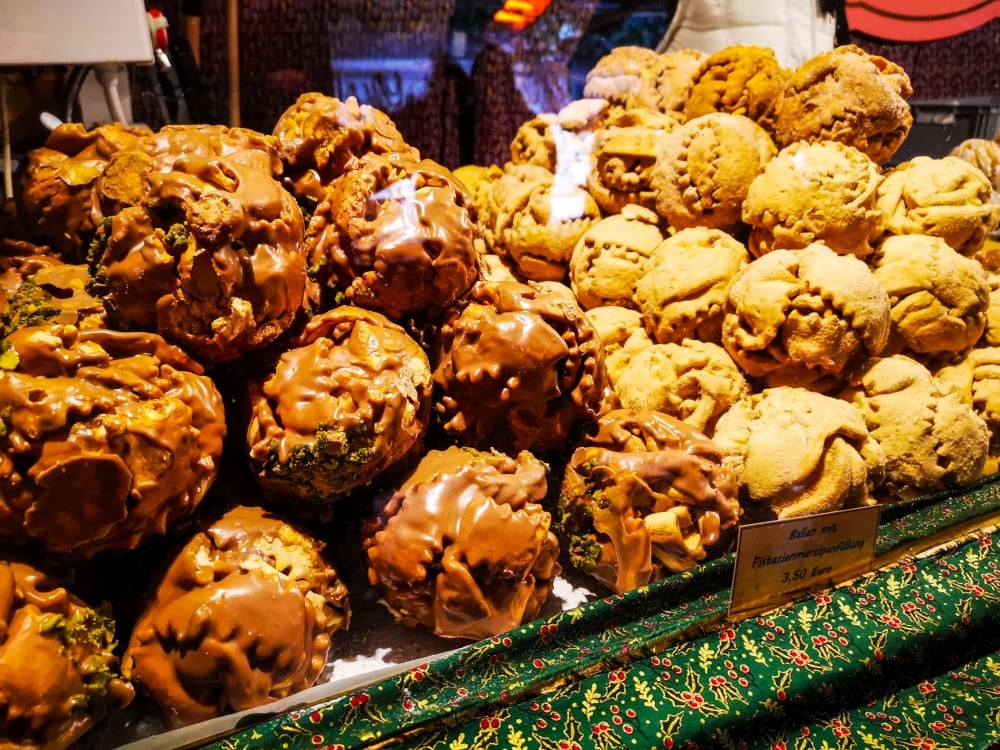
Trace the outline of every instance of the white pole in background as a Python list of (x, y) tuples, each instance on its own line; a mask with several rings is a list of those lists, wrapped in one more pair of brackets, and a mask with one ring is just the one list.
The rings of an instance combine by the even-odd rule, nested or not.
[(12, 155), (11, 150), (9, 118), (7, 100), (7, 76), (0, 72), (0, 121), (2, 121), (3, 151), (3, 166), (4, 194), (6, 199), (13, 199)]

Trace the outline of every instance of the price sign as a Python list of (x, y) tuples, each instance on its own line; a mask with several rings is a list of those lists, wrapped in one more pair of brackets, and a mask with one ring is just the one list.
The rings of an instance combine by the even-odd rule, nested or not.
[(730, 615), (763, 610), (792, 599), (797, 594), (831, 585), (869, 570), (873, 558), (881, 507), (877, 505), (779, 521), (743, 525), (739, 531), (729, 610)]

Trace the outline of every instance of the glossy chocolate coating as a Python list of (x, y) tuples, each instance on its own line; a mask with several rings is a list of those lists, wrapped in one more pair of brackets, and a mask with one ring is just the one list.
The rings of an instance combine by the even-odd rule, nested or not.
[(322, 199), (325, 186), (355, 167), (357, 159), (367, 153), (381, 154), (400, 153), (419, 159), (417, 150), (407, 144), (389, 116), (375, 107), (359, 104), (354, 96), (342, 100), (317, 92), (308, 92), (302, 94), (279, 118), (273, 130), (282, 160), (286, 165), (286, 183), (297, 198), (316, 203)]
[(276, 178), (281, 177), (282, 167), (274, 138), (249, 129), (228, 127), (221, 125), (168, 125), (139, 139), (116, 158), (111, 160), (94, 185), (94, 222), (115, 214), (127, 207), (141, 205), (148, 189), (145, 176), (148, 171), (169, 172), (175, 169), (187, 170), (189, 164), (224, 157), (228, 162), (239, 164)]
[(319, 284), (330, 293), (342, 294), (349, 303), (379, 311), (392, 318), (431, 309), (447, 309), (473, 285), (479, 273), (476, 244), (479, 234), (476, 211), (464, 186), (447, 169), (433, 161), (367, 154), (358, 161), (355, 168), (332, 184), (316, 208), (308, 228), (309, 264)]
[(132, 687), (118, 675), (118, 658), (113, 654), (115, 633), (114, 620), (90, 607), (45, 573), (22, 562), (0, 560), (0, 707), (0, 747), (26, 750), (59, 749), (71, 746), (110, 711), (129, 704), (134, 694)]
[(549, 530), (550, 516), (539, 504), (546, 494), (545, 466), (526, 451), (513, 457), (452, 446), (445, 450), (430, 450), (365, 531), (364, 543), (369, 561), (369, 581), (380, 588), (384, 602), (399, 622), (412, 627), (419, 624), (444, 637), (478, 639), (502, 633), (536, 617), (551, 588), (553, 579), (560, 573), (558, 541)]
[(229, 160), (277, 177), (282, 174), (283, 166), (278, 153), (278, 145), (275, 137), (246, 128), (199, 124), (195, 125), (166, 125), (141, 142), (140, 147), (156, 161), (158, 169), (165, 171), (176, 168), (179, 163), (194, 159), (211, 159), (217, 157), (225, 157)]
[(121, 332), (53, 324), (19, 329), (6, 338), (0, 361), (0, 409), (4, 430), (0, 442), (0, 534), (33, 537), (53, 551), (92, 555), (106, 549), (133, 549), (150, 536), (159, 535), (197, 506), (216, 477), (226, 427), (221, 396), (212, 382), (189, 357), (154, 334)]
[(28, 227), (57, 253), (70, 262), (83, 262), (95, 225), (92, 209), (92, 190), (112, 155), (120, 150), (135, 147), (142, 137), (152, 134), (148, 129), (140, 127), (126, 127), (120, 124), (102, 125), (88, 130), (80, 123), (66, 123), (58, 126), (49, 136), (44, 146), (28, 152), (26, 166), (19, 177), (18, 210)]
[(570, 293), (515, 282), (477, 283), (468, 302), (441, 327), (439, 359), (434, 374), (436, 412), (447, 434), (474, 447), (492, 446), (502, 450), (564, 450), (574, 431), (592, 422), (600, 411), (606, 380), (602, 346), (595, 330)]
[(741, 513), (735, 474), (722, 464), (722, 452), (707, 437), (682, 421), (658, 412), (616, 410), (603, 415), (594, 432), (586, 436), (572, 454), (565, 471), (559, 499), (561, 529), (570, 539), (570, 556), (574, 563), (613, 591), (623, 592), (695, 566), (712, 554), (724, 552), (733, 538)]
[(175, 727), (202, 721), (224, 713), (257, 707), (311, 686), (324, 668), (333, 632), (348, 627), (350, 616), (347, 589), (321, 554), (322, 544), (260, 508), (237, 506), (196, 534), (177, 555), (156, 585), (149, 603), (135, 626), (123, 660), (123, 670), (141, 691), (150, 694), (163, 710), (168, 725)]
[(88, 328), (105, 327), (106, 317), (103, 303), (86, 290), (91, 277), (86, 265), (64, 263), (55, 256), (41, 255), (0, 257), (0, 338), (22, 327), (44, 323), (53, 323)]
[(430, 415), (431, 373), (426, 354), (403, 329), (380, 314), (352, 306), (341, 306), (313, 318), (281, 357), (273, 373), (263, 382), (250, 385), (251, 416), (247, 437), (250, 458), (263, 488), (273, 494), (316, 503), (329, 502), (370, 481), (421, 443)]
[(301, 307), (307, 276), (301, 242), (305, 233), (301, 213), (292, 196), (268, 173), (230, 157), (203, 158), (196, 154), (175, 160), (171, 171), (160, 171), (155, 160), (140, 150), (117, 153), (100, 188), (126, 207), (114, 214), (99, 232), (98, 279), (104, 286), (118, 326), (156, 331), (208, 363), (231, 361), (271, 343), (288, 329)]

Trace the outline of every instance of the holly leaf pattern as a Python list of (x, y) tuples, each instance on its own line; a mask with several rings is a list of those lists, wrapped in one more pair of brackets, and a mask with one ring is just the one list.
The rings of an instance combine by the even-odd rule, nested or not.
[(792, 685), (793, 670), (791, 669), (777, 671), (772, 678), (772, 685), (776, 693), (785, 691)]
[(660, 729), (659, 733), (661, 737), (670, 737), (677, 733), (681, 728), (683, 724), (685, 713), (679, 713), (666, 716), (660, 723)]

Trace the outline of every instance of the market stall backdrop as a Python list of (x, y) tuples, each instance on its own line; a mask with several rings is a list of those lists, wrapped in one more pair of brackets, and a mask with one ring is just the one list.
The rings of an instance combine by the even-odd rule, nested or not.
[[(640, 24), (629, 24), (629, 18), (654, 6), (669, 13), (672, 3), (554, 1), (536, 22), (519, 33), (496, 27), (490, 20), (500, 2), (352, 2), (333, 0), (248, 0), (238, 4), (241, 125), (268, 131), (277, 117), (302, 91), (316, 90), (336, 96), (354, 93), (389, 112), (405, 136), (425, 155), (453, 168), (463, 163), (501, 163), (518, 124), (539, 111), (555, 111), (570, 98), (568, 64), (579, 48), (590, 52), (629, 43), (641, 45)], [(888, 57), (908, 70), (914, 90), (912, 101), (1000, 95), (1000, 57), (993, 53), (1000, 42), (1000, 2), (991, 0), (847, 0), (851, 41), (872, 53)], [(204, 120), (228, 122), (227, 1), (202, 0), (200, 45), (201, 75), (205, 95)], [(157, 3), (180, 30), (181, 0), (163, 0)], [(373, 59), (379, 70), (354, 66), (349, 61)], [(368, 75), (367, 87), (358, 84)]]

